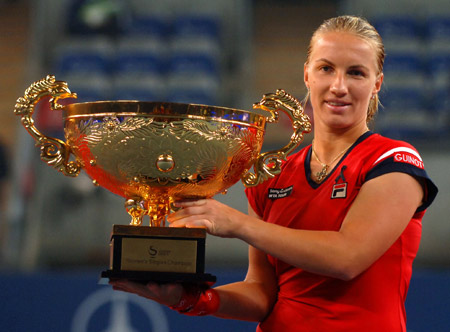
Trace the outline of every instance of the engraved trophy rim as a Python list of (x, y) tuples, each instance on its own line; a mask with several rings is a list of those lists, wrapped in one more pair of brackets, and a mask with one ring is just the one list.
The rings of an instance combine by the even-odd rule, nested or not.
[(64, 106), (65, 117), (92, 115), (97, 116), (103, 114), (122, 113), (131, 115), (134, 114), (141, 116), (159, 116), (168, 117), (191, 116), (195, 116), (219, 118), (236, 114), (238, 119), (247, 114), (252, 117), (259, 117), (267, 119), (271, 114), (263, 114), (254, 110), (246, 110), (230, 107), (191, 103), (184, 103), (160, 101), (121, 100), (101, 100), (99, 101), (93, 101), (69, 103)]

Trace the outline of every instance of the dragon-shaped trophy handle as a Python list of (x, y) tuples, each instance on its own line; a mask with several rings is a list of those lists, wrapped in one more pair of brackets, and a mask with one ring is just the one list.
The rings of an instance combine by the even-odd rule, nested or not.
[(245, 187), (250, 187), (255, 186), (270, 178), (274, 177), (280, 173), (282, 161), (286, 159), (289, 154), (298, 147), (303, 140), (303, 134), (311, 132), (311, 125), (309, 117), (305, 114), (301, 103), (295, 98), (287, 93), (283, 90), (277, 90), (276, 93), (265, 94), (260, 102), (253, 105), (253, 109), (261, 109), (270, 112), (271, 116), (267, 121), (273, 123), (278, 121), (278, 111), (282, 111), (287, 114), (292, 123), (293, 131), (294, 131), (288, 144), (279, 150), (275, 150), (260, 154), (253, 164), (254, 173), (248, 172), (242, 176), (242, 181)]
[(70, 153), (70, 148), (66, 143), (58, 139), (46, 136), (39, 131), (35, 126), (32, 117), (36, 104), (43, 98), (47, 96), (51, 97), (49, 101), (52, 110), (59, 110), (63, 108), (63, 105), (57, 103), (59, 99), (70, 98), (77, 98), (76, 94), (71, 92), (68, 87), (66, 82), (60, 81), (56, 81), (54, 75), (48, 75), (47, 77), (34, 83), (25, 91), (24, 96), (17, 99), (14, 111), (15, 114), (21, 116), (21, 122), (30, 135), (36, 140), (36, 146), (40, 147), (40, 152), (41, 160), (67, 176), (78, 176), (82, 167), (79, 161), (69, 161)]

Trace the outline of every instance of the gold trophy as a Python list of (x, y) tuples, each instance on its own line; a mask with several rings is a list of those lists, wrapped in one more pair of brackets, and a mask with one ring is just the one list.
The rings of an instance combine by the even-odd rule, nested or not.
[[(175, 200), (209, 198), (226, 190), (241, 179), (245, 187), (254, 186), (280, 173), (282, 161), (302, 142), (304, 133), (310, 132), (312, 126), (299, 101), (282, 90), (264, 95), (261, 101), (252, 107), (264, 111), (254, 112), (214, 106), (161, 102), (121, 101), (104, 101), (68, 104), (64, 106), (58, 103), (60, 99), (77, 97), (69, 89), (66, 82), (56, 81), (54, 76), (49, 76), (32, 84), (18, 100), (15, 106), (15, 114), (21, 116), (22, 124), (34, 139), (41, 152), (41, 159), (65, 175), (76, 177), (83, 168), (95, 185), (104, 187), (110, 191), (125, 198), (125, 207), (131, 218), (131, 225), (113, 225), (110, 246), (110, 265), (108, 270), (102, 272), (101, 279), (124, 278), (141, 281), (172, 282), (214, 282), (216, 277), (205, 272), (205, 247), (206, 231), (202, 228), (165, 228), (165, 217), (173, 208), (172, 204)], [(32, 117), (36, 103), (47, 96), (52, 110), (63, 110), (65, 141), (45, 136), (34, 125)], [(279, 150), (261, 153), (266, 122), (270, 123), (278, 121), (278, 110), (286, 113), (292, 122), (293, 134), (288, 144)], [(142, 226), (143, 219), (149, 216), (149, 226)]]

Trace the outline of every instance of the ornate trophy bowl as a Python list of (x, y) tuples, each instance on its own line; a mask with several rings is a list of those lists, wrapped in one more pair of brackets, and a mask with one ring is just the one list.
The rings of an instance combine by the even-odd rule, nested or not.
[[(208, 198), (222, 192), (240, 180), (247, 186), (254, 186), (280, 173), (282, 161), (303, 141), (303, 134), (311, 130), (310, 122), (298, 101), (282, 90), (264, 95), (262, 100), (252, 106), (263, 111), (258, 113), (216, 106), (159, 102), (125, 101), (106, 101), (69, 104), (65, 106), (58, 104), (59, 99), (76, 97), (69, 89), (66, 82), (58, 81), (52, 76), (47, 77), (32, 84), (17, 101), (15, 113), (22, 117), (22, 123), (41, 149), (41, 159), (66, 175), (77, 176), (82, 168), (95, 184), (103, 187), (125, 199), (125, 207), (131, 218), (131, 226), (117, 225), (113, 226), (110, 270), (104, 272), (103, 277), (126, 277), (134, 279), (170, 281), (177, 280), (190, 280), (210, 281), (216, 277), (203, 277), (205, 231), (201, 229), (175, 229), (164, 227), (165, 217), (171, 211), (173, 202), (182, 199)], [(44, 135), (35, 127), (32, 117), (36, 103), (47, 95), (51, 96), (50, 102), (52, 110), (63, 110), (65, 142)], [(266, 122), (276, 122), (280, 110), (286, 113), (292, 121), (293, 134), (289, 143), (279, 150), (261, 153)], [(158, 252), (181, 252), (177, 257), (179, 267), (157, 270), (152, 267), (168, 264), (154, 264)], [(141, 226), (147, 214), (150, 220), (149, 226)], [(179, 258), (190, 251), (194, 253), (187, 258)]]
[(200, 105), (130, 101), (102, 101), (67, 105), (64, 109), (65, 113), (65, 134), (67, 143), (83, 169), (97, 184), (126, 199), (126, 206), (132, 217), (132, 225), (141, 225), (143, 216), (150, 215), (150, 226), (163, 226), (165, 215), (170, 211), (170, 203), (178, 199), (211, 197), (233, 185), (251, 168), (261, 149), (263, 138), (265, 117), (254, 113), (226, 108)]

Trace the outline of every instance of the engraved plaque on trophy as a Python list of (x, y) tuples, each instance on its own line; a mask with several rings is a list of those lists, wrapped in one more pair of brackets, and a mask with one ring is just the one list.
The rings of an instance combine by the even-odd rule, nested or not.
[(111, 238), (110, 249), (110, 263), (109, 270), (102, 272), (102, 278), (124, 278), (137, 280), (165, 282), (214, 282), (216, 278), (210, 274), (204, 273), (205, 267), (205, 247), (206, 231), (202, 228), (176, 228), (121, 225), (114, 225)]
[[(213, 282), (217, 278), (205, 272), (205, 246), (206, 230), (201, 228), (165, 228), (165, 218), (173, 209), (173, 204), (176, 200), (209, 198), (226, 190), (241, 179), (246, 187), (256, 185), (280, 173), (282, 161), (302, 142), (304, 133), (311, 131), (309, 119), (299, 102), (283, 90), (264, 95), (261, 101), (252, 106), (260, 112), (205, 105), (161, 102), (129, 101), (104, 101), (68, 104), (64, 106), (58, 103), (60, 99), (77, 97), (68, 89), (68, 84), (49, 76), (32, 84), (17, 101), (15, 111), (41, 151), (41, 159), (65, 175), (76, 177), (83, 169), (94, 183), (125, 199), (125, 208), (131, 218), (130, 225), (113, 225), (110, 244), (111, 248), (109, 269), (102, 272), (102, 278), (125, 278), (142, 281), (171, 282)], [(48, 95), (52, 110), (63, 110), (65, 141), (46, 136), (35, 127), (32, 117), (36, 103)], [(285, 112), (292, 122), (293, 133), (287, 145), (278, 150), (261, 153), (266, 123), (277, 122), (279, 111)]]

